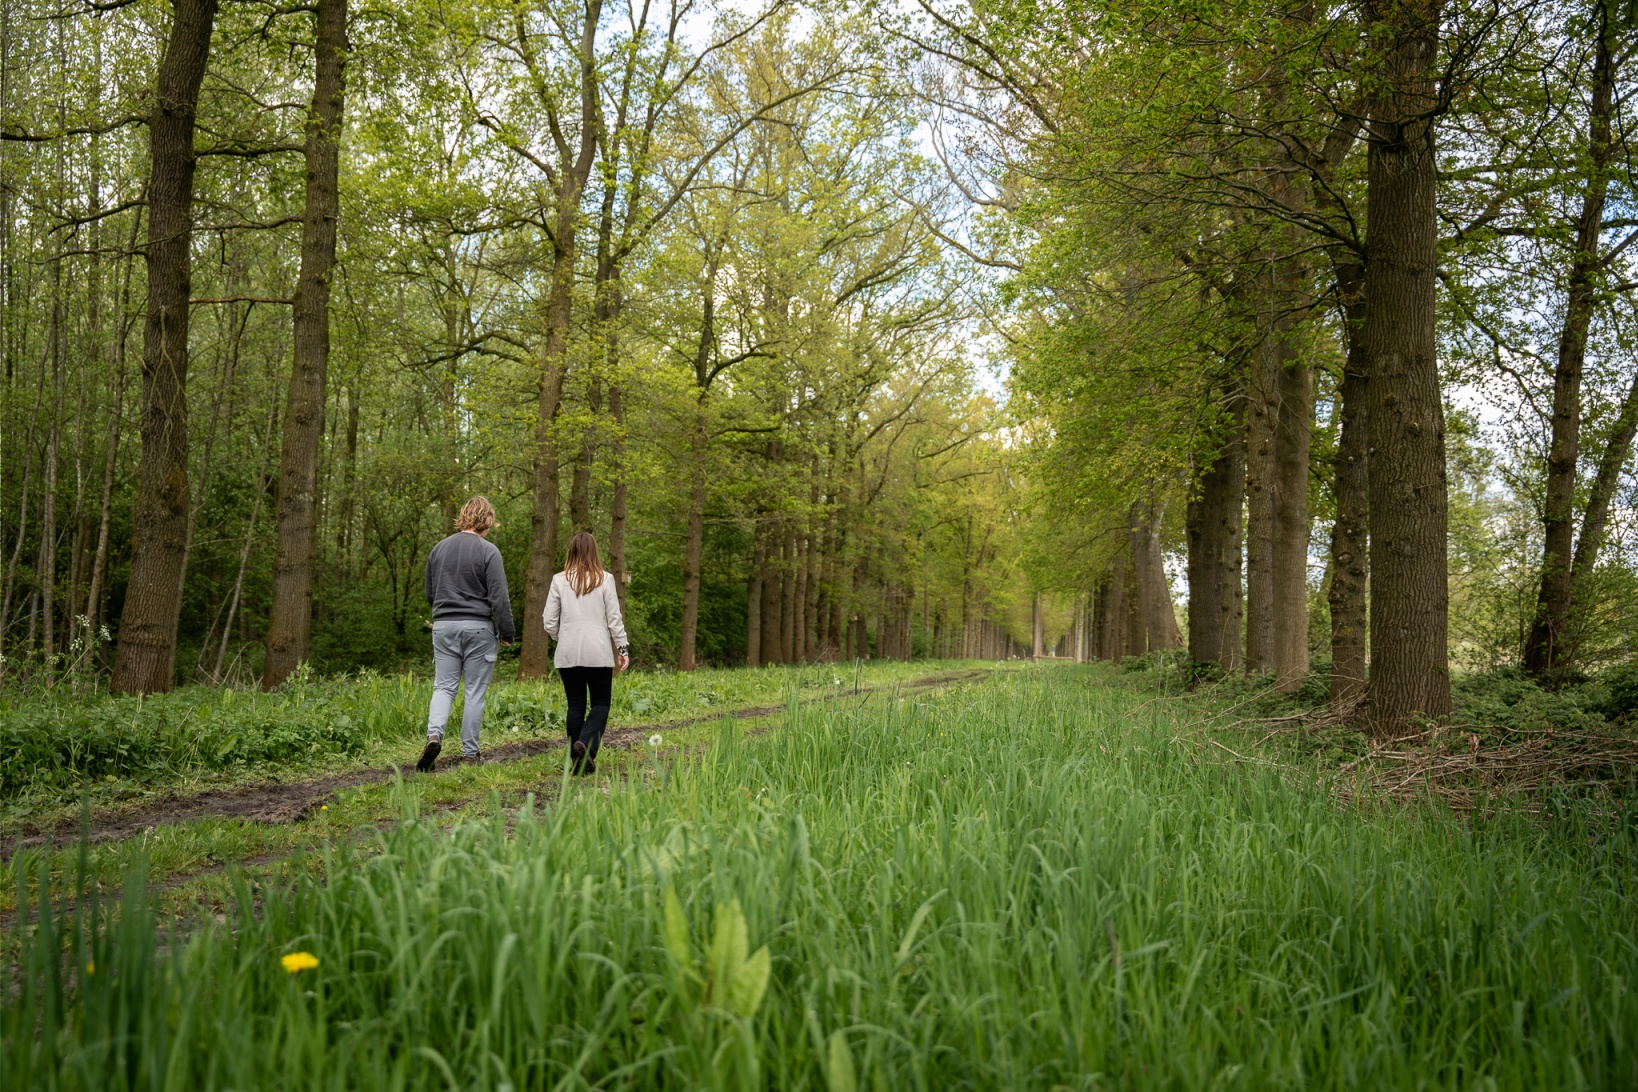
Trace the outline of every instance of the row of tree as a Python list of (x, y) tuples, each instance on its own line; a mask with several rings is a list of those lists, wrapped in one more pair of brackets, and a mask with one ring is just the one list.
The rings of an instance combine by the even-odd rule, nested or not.
[[(951, 168), (988, 212), (965, 245), (1007, 274), (1017, 394), (1042, 435), (1034, 465), (1042, 512), (1060, 521), (1059, 553), (1036, 564), (1065, 593), (1096, 585), (1103, 605), (1130, 587), (1121, 573), (1146, 556), (1131, 528), (1167, 520), (1187, 546), (1188, 646), (1197, 664), (1271, 673), (1288, 690), (1309, 676), (1311, 647), (1329, 653), (1333, 701), (1348, 708), (1362, 700), (1377, 731), (1450, 711), (1451, 465), (1472, 446), (1452, 433), (1447, 401), (1477, 394), (1510, 444), (1503, 463), (1511, 493), (1536, 509), (1533, 555), (1513, 557), (1529, 588), (1513, 653), (1542, 675), (1631, 653), (1632, 561), (1605, 549), (1629, 477), (1638, 395), (1631, 340), (1638, 258), (1632, 110), (1638, 31), (1631, 6), (1607, 0), (1364, 0), (1356, 4), (1160, 3), (946, 4), (925, 0), (904, 33), (952, 63), (929, 82)], [(1330, 522), (1329, 550), (1312, 541), (1316, 515)], [(1328, 616), (1329, 634), (1311, 641), (1314, 615)]]

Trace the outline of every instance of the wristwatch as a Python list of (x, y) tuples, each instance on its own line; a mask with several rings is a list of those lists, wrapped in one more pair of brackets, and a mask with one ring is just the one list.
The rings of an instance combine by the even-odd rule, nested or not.
[(624, 646), (619, 646), (618, 651), (619, 656), (629, 658), (630, 652), (629, 644)]

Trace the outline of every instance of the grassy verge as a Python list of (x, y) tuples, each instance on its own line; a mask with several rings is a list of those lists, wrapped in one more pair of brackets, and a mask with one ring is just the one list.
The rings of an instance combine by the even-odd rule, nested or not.
[[(110, 805), (247, 782), (309, 779), (343, 770), (413, 760), (423, 743), (431, 679), (412, 675), (386, 677), (367, 674), (356, 678), (299, 679), (273, 693), (190, 687), (165, 695), (114, 698), (106, 695), (0, 695), (0, 837), (71, 814), (81, 801)], [(691, 673), (634, 672), (621, 677), (612, 693), (611, 724), (653, 723), (753, 705), (779, 704), (790, 689), (810, 695), (851, 691), (854, 687), (891, 685), (951, 666), (948, 662), (921, 661), (710, 670)], [(562, 729), (565, 701), (556, 678), (500, 681), (490, 690), (483, 729), (486, 746), (559, 733)]]
[[(201, 899), (219, 904), (228, 894), (221, 871), (227, 864), (244, 864), (254, 872), (282, 873), (290, 855), (348, 837), (353, 831), (395, 821), (402, 798), (451, 824), (458, 809), (485, 811), (494, 793), (515, 807), (530, 790), (555, 791), (566, 757), (562, 749), (513, 761), (455, 766), (429, 778), (412, 777), (403, 787), (384, 782), (343, 789), (310, 821), (267, 823), (220, 817), (202, 817), (153, 825), (133, 835), (82, 846), (23, 848), (0, 862), (0, 916), (36, 905), (41, 893), (60, 898), (73, 876), (106, 889), (119, 886), (134, 868), (161, 890), (161, 907), (175, 914)], [(701, 718), (664, 731), (664, 750), (698, 746), (712, 732), (710, 709), (732, 714), (748, 707), (741, 699), (727, 705), (723, 698), (750, 699), (750, 707), (769, 707), (798, 694), (806, 701), (868, 702), (891, 694), (896, 685), (953, 665), (881, 663), (837, 668), (723, 672), (705, 676), (707, 705), (698, 688), (646, 675), (623, 679), (616, 692), (633, 721), (616, 727), (675, 724), (678, 718)], [(561, 733), (560, 721), (490, 723), (486, 716), (486, 743)], [(390, 755), (373, 754), (377, 766), (390, 761), (410, 767), (424, 739), (417, 721), (412, 737), (380, 744)], [(617, 778), (634, 756), (614, 749), (604, 751), (603, 772)], [(539, 697), (546, 683), (508, 686), (513, 708)], [(77, 814), (72, 805), (62, 805), (31, 818), (70, 818)], [(201, 782), (161, 783), (165, 792), (181, 794)], [(332, 769), (371, 764), (342, 756), (331, 758)], [(760, 718), (742, 726), (753, 732), (768, 722)]]
[(86, 905), (31, 936), (3, 1017), (6, 1086), (48, 1088), (1041, 1087), (1631, 1087), (1638, 1082), (1638, 912), (1630, 831), (1503, 818), (1477, 826), (1433, 809), (1339, 809), (1319, 779), (1234, 760), (1178, 730), (1196, 712), (1187, 699), (1157, 701), (1090, 668), (1018, 672), (942, 695), (800, 711), (784, 729), (748, 741), (731, 722), (712, 726), (709, 748), (640, 756), (625, 778), (577, 784), (551, 804), (466, 818), (432, 831), (426, 799), (396, 798), (401, 818), (365, 851), (320, 849), (282, 880), (237, 886), (222, 914), (171, 940), (135, 884), (118, 914)]

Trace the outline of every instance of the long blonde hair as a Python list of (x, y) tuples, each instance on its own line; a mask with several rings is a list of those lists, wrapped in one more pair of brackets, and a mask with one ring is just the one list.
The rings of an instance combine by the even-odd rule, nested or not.
[(564, 571), (571, 588), (577, 596), (582, 596), (598, 587), (604, 578), (605, 571), (601, 565), (595, 537), (588, 532), (579, 532), (572, 537), (568, 547)]

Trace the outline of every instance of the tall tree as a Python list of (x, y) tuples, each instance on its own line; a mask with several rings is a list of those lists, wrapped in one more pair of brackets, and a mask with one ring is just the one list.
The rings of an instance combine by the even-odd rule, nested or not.
[(1369, 469), (1370, 643), (1372, 662), (1367, 694), (1369, 720), (1376, 734), (1390, 734), (1417, 716), (1440, 717), (1450, 713), (1447, 534), (1448, 516), (1444, 423), (1435, 332), (1437, 245), (1437, 165), (1434, 122), (1439, 105), (1437, 80), (1442, 0), (1384, 0), (1366, 5), (1372, 48), (1367, 60), (1376, 90), (1367, 128), (1368, 156), (1365, 312), (1361, 330), (1368, 374), (1366, 416), (1371, 438)]
[(329, 300), (335, 263), (339, 209), (339, 153), (344, 99), (347, 44), (347, 0), (315, 0), (314, 87), (305, 138), (306, 188), (300, 267), (294, 301), (294, 355), (285, 408), (277, 493), (276, 546), (262, 683), (268, 690), (280, 684), (308, 656), (316, 564), (319, 448), (323, 435), (330, 342)]
[(1573, 644), (1571, 633), (1577, 470), (1581, 455), (1582, 391), (1589, 333), (1599, 302), (1602, 272), (1607, 260), (1602, 244), (1606, 203), (1612, 179), (1611, 162), (1617, 150), (1611, 134), (1617, 72), (1618, 13), (1612, 11), (1613, 0), (1598, 0), (1592, 13), (1595, 47), (1591, 79), (1584, 191), (1575, 223), (1564, 315), (1558, 339), (1546, 471), (1542, 561), (1535, 614), (1524, 647), (1524, 667), (1534, 673), (1545, 673), (1570, 661)]
[(143, 403), (137, 501), (133, 515), (132, 562), (111, 684), (116, 693), (165, 692), (174, 686), (176, 641), (189, 532), (188, 337), (191, 295), (196, 113), (217, 11), (217, 0), (175, 0), (169, 34), (158, 72), (152, 111), (148, 120), (151, 167), (147, 191), (149, 231), (145, 253), (148, 273), (148, 299), (142, 365)]

